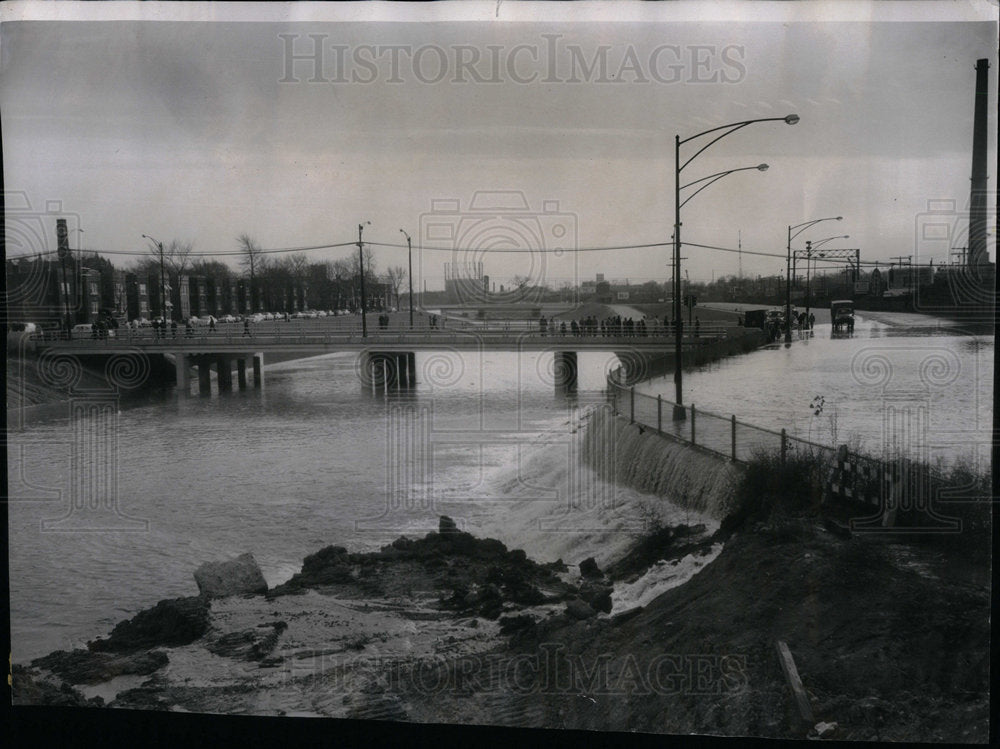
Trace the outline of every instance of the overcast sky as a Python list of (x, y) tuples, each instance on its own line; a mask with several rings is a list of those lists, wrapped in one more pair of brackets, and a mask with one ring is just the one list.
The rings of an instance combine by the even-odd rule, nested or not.
[[(826, 247), (860, 247), (863, 261), (907, 255), (943, 263), (950, 246), (966, 245), (976, 59), (990, 59), (989, 190), (996, 191), (997, 25), (987, 21), (920, 22), (859, 22), (858, 4), (813, 5), (815, 21), (751, 21), (749, 12), (733, 12), (733, 22), (684, 21), (683, 6), (651, 8), (642, 23), (508, 21), (373, 23), (307, 21), (308, 7), (297, 6), (284, 16), (298, 22), (10, 21), (1, 26), (4, 189), (23, 192), (33, 212), (56, 200), (83, 232), (83, 247), (100, 251), (141, 251), (143, 232), (163, 241), (191, 240), (199, 252), (235, 251), (237, 234), (249, 233), (268, 249), (356, 241), (358, 222), (367, 221), (365, 240), (399, 244), (403, 227), (417, 246), (463, 246), (496, 280), (527, 272), (550, 283), (593, 278), (668, 279), (669, 248), (538, 255), (481, 252), (492, 247), (590, 247), (668, 242), (673, 230), (674, 139), (734, 121), (799, 114), (800, 123), (759, 122), (719, 141), (683, 170), (682, 184), (714, 173), (767, 162), (770, 170), (733, 173), (694, 197), (682, 213), (684, 241), (735, 248), (781, 254), (781, 258), (742, 255), (743, 274), (773, 274), (783, 269), (787, 225), (840, 214), (845, 220), (817, 225), (793, 244), (848, 233), (851, 238)], [(737, 273), (737, 254), (686, 247), (684, 264), (694, 280)], [(449, 252), (415, 251), (415, 278), (438, 289)], [(374, 247), (378, 266), (406, 264), (406, 249)], [(927, 222), (953, 227), (951, 237), (925, 235)], [(310, 251), (315, 260), (342, 257), (346, 248)], [(496, 204), (511, 207), (522, 196), (528, 208), (497, 215)], [(711, 136), (684, 145), (681, 158), (692, 156)], [(54, 214), (47, 239), (54, 244)]]

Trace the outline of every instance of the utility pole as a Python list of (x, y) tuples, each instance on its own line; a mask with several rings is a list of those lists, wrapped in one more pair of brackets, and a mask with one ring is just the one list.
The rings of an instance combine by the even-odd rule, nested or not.
[[(738, 230), (738, 278), (742, 281), (742, 259), (741, 236), (741, 230)], [(713, 275), (714, 278), (714, 272)]]
[(409, 325), (412, 330), (413, 326), (413, 295), (412, 272), (412, 248), (410, 235), (401, 228), (399, 232), (403, 233), (407, 240), (409, 268), (408, 276), (409, 286)]
[(359, 237), (358, 241), (359, 257), (360, 290), (361, 298), (362, 332), (363, 337), (367, 337), (366, 316), (365, 275), (363, 252), (362, 232), (365, 225), (371, 225), (370, 220), (362, 224), (358, 224)]
[(164, 252), (163, 243), (148, 235), (143, 234), (142, 237), (151, 241), (158, 248), (160, 261), (160, 278), (161, 282), (160, 289), (160, 309), (164, 322), (167, 322), (167, 311), (165, 292)]
[(62, 267), (61, 289), (63, 297), (65, 316), (66, 314), (66, 332), (67, 338), (71, 337), (72, 325), (72, 319), (70, 311), (69, 296), (69, 291), (70, 287), (66, 269), (66, 260), (72, 258), (68, 243), (68, 235), (66, 221), (65, 219), (57, 219), (57, 254)]

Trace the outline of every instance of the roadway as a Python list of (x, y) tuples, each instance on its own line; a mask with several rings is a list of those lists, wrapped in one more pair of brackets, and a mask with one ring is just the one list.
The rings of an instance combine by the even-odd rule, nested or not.
[[(97, 354), (112, 354), (139, 349), (148, 352), (199, 354), (208, 353), (279, 352), (318, 354), (343, 351), (492, 350), (522, 351), (581, 350), (613, 351), (617, 350), (670, 351), (675, 339), (662, 328), (648, 330), (646, 336), (593, 336), (541, 333), (537, 321), (520, 321), (458, 324), (454, 319), (441, 328), (397, 326), (379, 327), (376, 314), (364, 336), (356, 317), (285, 321), (269, 321), (253, 324), (246, 331), (242, 323), (217, 323), (215, 331), (203, 325), (188, 331), (183, 326), (162, 336), (157, 336), (151, 328), (119, 329), (115, 337), (105, 339), (37, 340), (38, 351)], [(684, 335), (685, 348), (704, 345), (732, 330), (731, 326), (705, 326), (700, 329), (701, 336)]]

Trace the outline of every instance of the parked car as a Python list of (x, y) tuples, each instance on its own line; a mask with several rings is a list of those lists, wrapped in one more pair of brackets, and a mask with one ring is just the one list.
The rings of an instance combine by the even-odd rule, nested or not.
[[(87, 337), (96, 337), (95, 326), (91, 323), (81, 323), (75, 325), (72, 329), (72, 338), (77, 339)], [(115, 337), (115, 331), (112, 329), (105, 329), (106, 337), (113, 338)]]

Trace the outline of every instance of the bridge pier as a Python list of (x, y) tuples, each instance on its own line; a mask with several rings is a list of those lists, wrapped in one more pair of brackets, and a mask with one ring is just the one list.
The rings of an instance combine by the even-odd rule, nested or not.
[(236, 359), (237, 366), (238, 386), (240, 391), (247, 390), (246, 359), (246, 358), (241, 356)]
[(578, 359), (576, 351), (556, 351), (554, 355), (554, 373), (555, 389), (558, 394), (568, 394), (577, 392), (578, 376)]
[(178, 391), (186, 395), (190, 394), (190, 376), (189, 367), (190, 365), (189, 356), (185, 353), (178, 352), (174, 354), (175, 361), (176, 381), (176, 387)]
[(254, 381), (254, 389), (260, 389), (263, 387), (263, 374), (262, 370), (264, 358), (263, 352), (253, 354), (252, 362)]
[(199, 395), (207, 397), (211, 394), (211, 383), (210, 372), (211, 362), (206, 358), (202, 357), (198, 364), (199, 391)]
[(416, 385), (415, 358), (415, 353), (411, 352), (373, 351), (365, 351), (361, 353), (358, 365), (363, 389), (371, 388), (372, 394), (394, 390), (398, 391)]
[(217, 377), (220, 393), (232, 391), (232, 362), (229, 356), (221, 355), (216, 358)]

